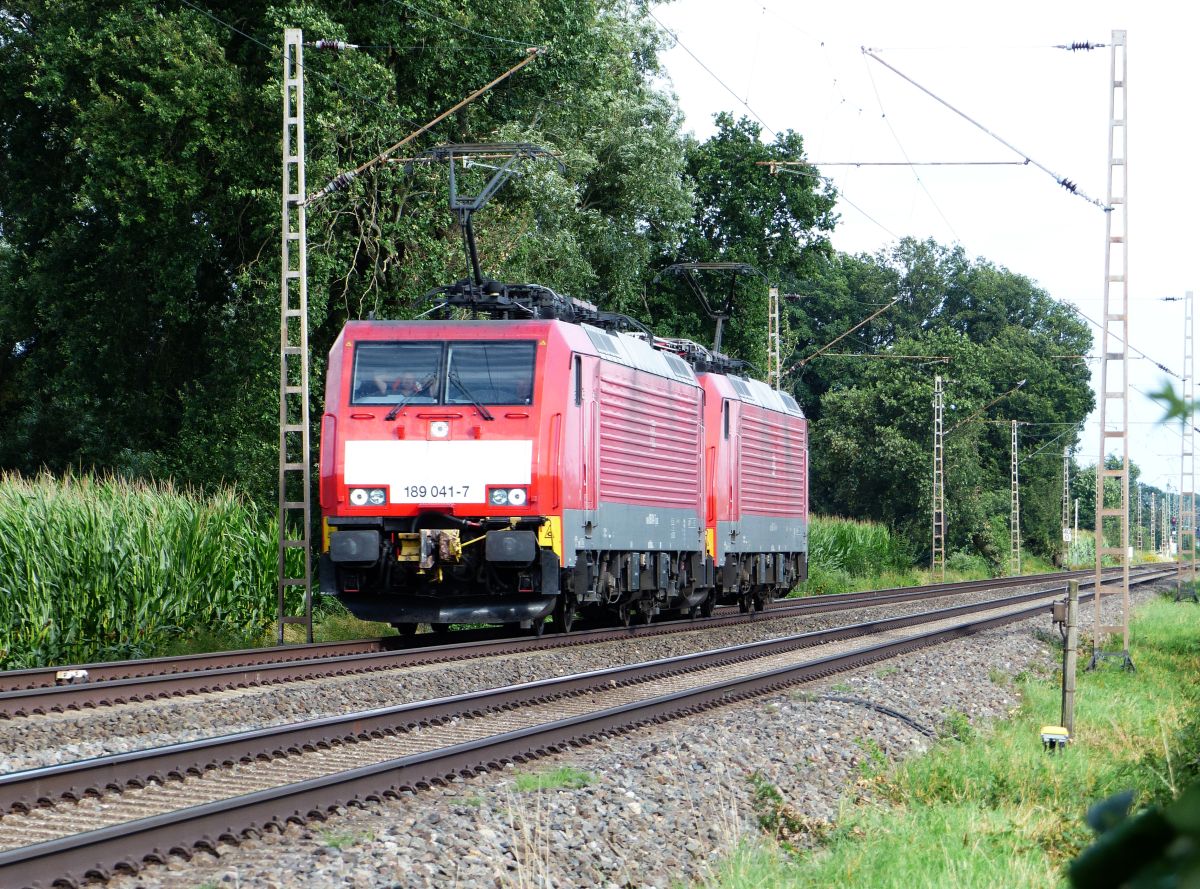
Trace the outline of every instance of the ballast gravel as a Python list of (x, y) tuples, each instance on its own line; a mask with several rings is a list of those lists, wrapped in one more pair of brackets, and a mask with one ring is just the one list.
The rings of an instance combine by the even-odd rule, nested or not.
[(783, 636), (938, 609), (957, 604), (998, 598), (995, 591), (736, 625), (700, 631), (628, 638), (618, 641), (496, 657), (197, 694), (184, 697), (0, 720), (0, 774), (278, 725), (579, 673)]
[[(109, 881), (109, 889), (193, 889), (197, 887), (426, 887), (669, 887), (703, 882), (741, 840), (758, 832), (753, 781), (773, 787), (791, 815), (818, 830), (836, 815), (840, 801), (862, 793), (863, 766), (927, 750), (932, 741), (921, 729), (938, 732), (965, 719), (978, 727), (1010, 713), (1019, 703), (1011, 679), (1025, 671), (1051, 676), (1059, 665), (1047, 642), (1050, 620), (1043, 618), (1015, 624), (789, 690), (588, 745), (569, 752), (333, 814), (327, 821), (294, 825), (184, 860), (179, 857)], [(521, 777), (548, 773), (563, 768), (565, 782), (542, 789), (522, 789)], [(1140, 587), (1131, 592), (1135, 605), (1156, 594)], [(873, 706), (886, 707), (905, 718), (882, 713)]]

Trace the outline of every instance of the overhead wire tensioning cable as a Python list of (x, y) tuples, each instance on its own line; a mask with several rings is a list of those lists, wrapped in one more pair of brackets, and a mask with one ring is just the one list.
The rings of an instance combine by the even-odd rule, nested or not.
[(812, 354), (798, 361), (785, 370), (781, 376), (807, 364), (831, 347), (892, 307), (901, 301), (901, 297), (897, 297), (889, 303), (861, 321)]
[(494, 87), (527, 65), (545, 51), (538, 47), (529, 47), (525, 58), (497, 77), (427, 123), (420, 127), (373, 158), (361, 164), (353, 170), (340, 173), (319, 190), (308, 197), (303, 202), (306, 206), (311, 205), (329, 195), (347, 188), (353, 180), (362, 173), (387, 160), (390, 155), (419, 136), (431, 129), (440, 122)]
[[(1149, 361), (1164, 372), (1177, 379), (1182, 379), (1182, 377), (1163, 364), (1134, 346), (1115, 333), (1109, 333), (1113, 338), (1127, 346), (1129, 350), (1133, 351), (1143, 358)], [(1103, 325), (1093, 319), (1078, 309), (1078, 307), (1072, 305), (1071, 307), (1076, 313), (1099, 329), (1104, 330)]]
[(1006, 147), (1023, 157), (1026, 163), (1033, 165), (1052, 177), (1058, 184), (1071, 193), (1107, 212), (1111, 209), (1106, 204), (1089, 196), (1080, 190), (1075, 182), (1058, 174), (1020, 150), (986, 127), (930, 90), (920, 84), (881, 58), (871, 49), (865, 46), (861, 48), (863, 54), (873, 59), (985, 133)]

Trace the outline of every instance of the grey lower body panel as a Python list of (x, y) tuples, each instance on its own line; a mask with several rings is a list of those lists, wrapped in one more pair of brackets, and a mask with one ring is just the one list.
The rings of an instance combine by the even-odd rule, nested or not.
[(717, 563), (722, 563), (726, 554), (753, 553), (792, 553), (807, 552), (808, 523), (806, 519), (759, 516), (742, 516), (740, 520), (733, 522), (718, 522), (716, 532)]
[(353, 615), (363, 620), (391, 623), (515, 623), (547, 617), (553, 611), (557, 595), (531, 595), (518, 598), (485, 595), (442, 598), (419, 596), (356, 594), (343, 593), (337, 597)]
[(687, 552), (701, 552), (704, 548), (704, 526), (699, 513), (694, 510), (645, 507), (627, 504), (601, 503), (596, 510), (563, 510), (564, 567), (574, 567), (576, 551)]

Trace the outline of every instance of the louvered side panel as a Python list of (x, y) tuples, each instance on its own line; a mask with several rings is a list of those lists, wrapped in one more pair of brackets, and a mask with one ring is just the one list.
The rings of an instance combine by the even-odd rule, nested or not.
[(807, 462), (805, 422), (787, 415), (747, 408), (743, 413), (739, 431), (740, 439), (739, 479), (742, 514), (774, 516), (805, 516), (807, 509)]
[(651, 506), (698, 509), (701, 492), (701, 417), (700, 390), (637, 372), (625, 379), (602, 372), (600, 382), (599, 450), (600, 454), (599, 491), (601, 500)]

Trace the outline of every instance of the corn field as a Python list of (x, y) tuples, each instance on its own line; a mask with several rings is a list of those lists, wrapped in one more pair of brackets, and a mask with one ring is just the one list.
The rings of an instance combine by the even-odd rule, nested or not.
[(60, 477), (44, 474), (32, 479), (5, 473), (0, 476), (0, 667), (7, 669), (143, 655), (168, 636), (190, 628), (229, 625), (256, 630), (266, 627), (275, 615), (276, 543), (275, 517), (228, 490), (208, 497), (170, 486), (79, 475)]
[(813, 516), (810, 523), (809, 540), (809, 564), (830, 571), (844, 571), (853, 576), (871, 576), (893, 571), (903, 571), (912, 567), (912, 559), (900, 541), (883, 525), (840, 518)]

